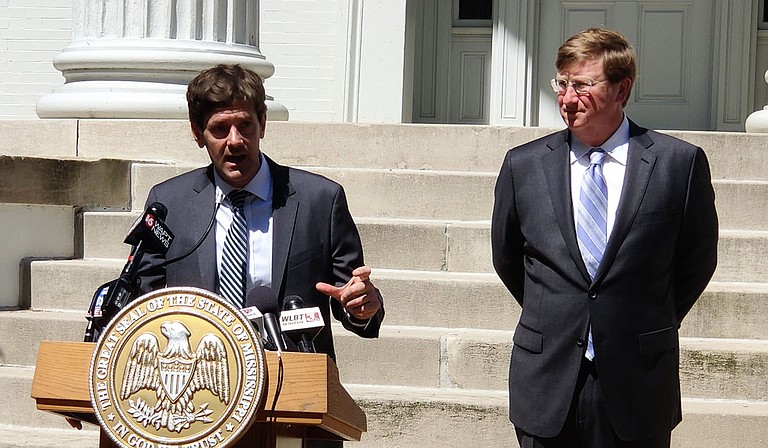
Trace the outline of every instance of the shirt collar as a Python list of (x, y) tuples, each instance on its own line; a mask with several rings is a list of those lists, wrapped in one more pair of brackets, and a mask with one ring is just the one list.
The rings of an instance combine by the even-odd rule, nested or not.
[[(629, 138), (629, 125), (627, 116), (624, 114), (621, 124), (613, 134), (600, 146), (613, 161), (626, 166), (628, 156)], [(583, 165), (588, 165), (588, 156), (585, 155), (593, 148), (584, 144), (575, 138), (572, 137), (571, 145), (570, 160), (571, 165), (578, 163), (583, 156), (585, 160)]]
[[(272, 201), (272, 182), (271, 171), (263, 153), (260, 153), (260, 166), (257, 173), (243, 189), (265, 201)], [(214, 175), (216, 188), (217, 202), (221, 202), (225, 196), (235, 189), (221, 178), (218, 173), (214, 169)]]

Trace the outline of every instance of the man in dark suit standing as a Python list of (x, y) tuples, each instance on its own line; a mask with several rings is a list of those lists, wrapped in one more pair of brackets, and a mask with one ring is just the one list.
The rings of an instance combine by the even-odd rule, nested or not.
[[(280, 165), (263, 155), (260, 149), (260, 141), (265, 135), (266, 117), (265, 92), (258, 74), (237, 65), (220, 65), (200, 73), (188, 86), (187, 96), (192, 133), (199, 147), (206, 148), (212, 163), (153, 186), (146, 203), (160, 202), (168, 208), (166, 223), (176, 236), (166, 256), (151, 254), (145, 257), (140, 275), (142, 294), (166, 286), (198, 287), (218, 293), (238, 307), (243, 307), (247, 292), (256, 287), (270, 287), (277, 298), (276, 309), (282, 309), (282, 300), (289, 295), (299, 295), (308, 307), (319, 306), (326, 324), (315, 340), (316, 349), (335, 358), (330, 322), (331, 313), (347, 329), (363, 337), (377, 337), (384, 314), (381, 297), (369, 278), (371, 270), (364, 263), (360, 237), (349, 212), (343, 188), (338, 184), (318, 175)], [(188, 253), (182, 260), (169, 261)]]
[(568, 128), (508, 151), (497, 179), (491, 234), (494, 268), (523, 311), (515, 331), (509, 373), (510, 417), (522, 447), (669, 447), (671, 431), (681, 420), (678, 328), (715, 271), (718, 227), (708, 163), (704, 151), (683, 141), (637, 126), (623, 114), (635, 79), (635, 56), (631, 45), (617, 32), (591, 28), (568, 39), (559, 49), (556, 62), (557, 74), (552, 82), (561, 115)]

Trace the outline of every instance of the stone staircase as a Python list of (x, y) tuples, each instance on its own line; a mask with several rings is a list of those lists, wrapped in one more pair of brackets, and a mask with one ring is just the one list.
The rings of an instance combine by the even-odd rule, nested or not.
[[(363, 240), (367, 263), (374, 268), (374, 280), (384, 294), (387, 316), (379, 340), (362, 340), (335, 326), (339, 366), (344, 384), (368, 414), (369, 431), (357, 446), (390, 448), (411, 447), (517, 446), (507, 416), (507, 366), (519, 309), (493, 272), (490, 261), (489, 229), (494, 179), (506, 149), (551, 131), (546, 129), (460, 126), (269, 123), (263, 151), (278, 161), (317, 172), (343, 183)], [(34, 202), (51, 188), (50, 177), (79, 185), (78, 190), (67, 185), (67, 200), (48, 199), (44, 202), (85, 207), (73, 210), (75, 247), (71, 259), (35, 259), (24, 267), (19, 303), (30, 306), (0, 312), (0, 391), (0, 448), (23, 446), (96, 446), (97, 436), (92, 427), (80, 432), (68, 429), (61, 418), (36, 411), (29, 394), (37, 348), (40, 340), (81, 340), (84, 327), (83, 311), (97, 285), (117, 276), (129, 249), (121, 241), (140, 210), (152, 184), (205, 162), (205, 152), (194, 146), (184, 122), (100, 121), (51, 121), (38, 125), (53, 140), (66, 142), (47, 155), (22, 145), (0, 159), (0, 176), (4, 166), (16, 167), (15, 176), (38, 176), (39, 192), (0, 191), (0, 202)], [(713, 280), (680, 329), (684, 421), (673, 434), (674, 448), (764, 447), (768, 435), (768, 291), (768, 136), (688, 132), (675, 134), (704, 148), (710, 158), (721, 225), (720, 262)], [(50, 171), (50, 161), (23, 156), (69, 157), (61, 163), (79, 166), (94, 157), (142, 161), (130, 164), (109, 162), (114, 171), (127, 178), (104, 189), (104, 176), (81, 176), (73, 180)], [(96, 189), (110, 190), (113, 194), (95, 197), (82, 193)], [(104, 161), (85, 166), (81, 171), (97, 171)], [(75, 127), (77, 138), (67, 137)]]

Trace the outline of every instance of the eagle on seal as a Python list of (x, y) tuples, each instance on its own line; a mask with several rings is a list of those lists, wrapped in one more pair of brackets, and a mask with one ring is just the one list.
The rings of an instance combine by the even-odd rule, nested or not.
[(127, 399), (133, 394), (143, 389), (155, 391), (157, 400), (153, 408), (137, 409), (131, 413), (146, 426), (151, 424), (157, 429), (164, 427), (171, 431), (179, 432), (195, 421), (211, 422), (207, 416), (213, 411), (207, 410), (207, 402), (196, 412), (192, 398), (198, 390), (208, 390), (222, 402), (228, 405), (229, 397), (229, 381), (227, 356), (224, 344), (218, 336), (209, 333), (202, 337), (195, 352), (192, 352), (189, 339), (191, 333), (181, 321), (168, 321), (161, 324), (160, 329), (162, 334), (168, 341), (164, 351), (160, 353), (158, 339), (153, 333), (143, 333), (134, 341), (126, 365), (120, 393), (121, 400)]

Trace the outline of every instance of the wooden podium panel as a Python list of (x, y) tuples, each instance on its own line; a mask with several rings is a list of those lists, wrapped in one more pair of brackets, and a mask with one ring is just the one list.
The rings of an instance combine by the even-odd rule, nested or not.
[[(341, 384), (335, 363), (325, 354), (283, 352), (282, 356), (283, 366), (282, 389), (273, 408), (278, 375), (278, 358), (276, 352), (267, 351), (265, 355), (267, 366), (267, 385), (266, 398), (256, 415), (256, 420), (251, 428), (235, 446), (257, 446), (256, 439), (262, 440), (266, 425), (276, 436), (336, 440), (359, 440), (363, 432), (367, 430), (366, 416)], [(39, 410), (48, 411), (64, 416), (98, 424), (91, 404), (88, 380), (91, 360), (95, 344), (82, 342), (42, 341), (40, 345), (31, 394)], [(101, 447), (110, 446), (111, 440), (103, 435)]]

